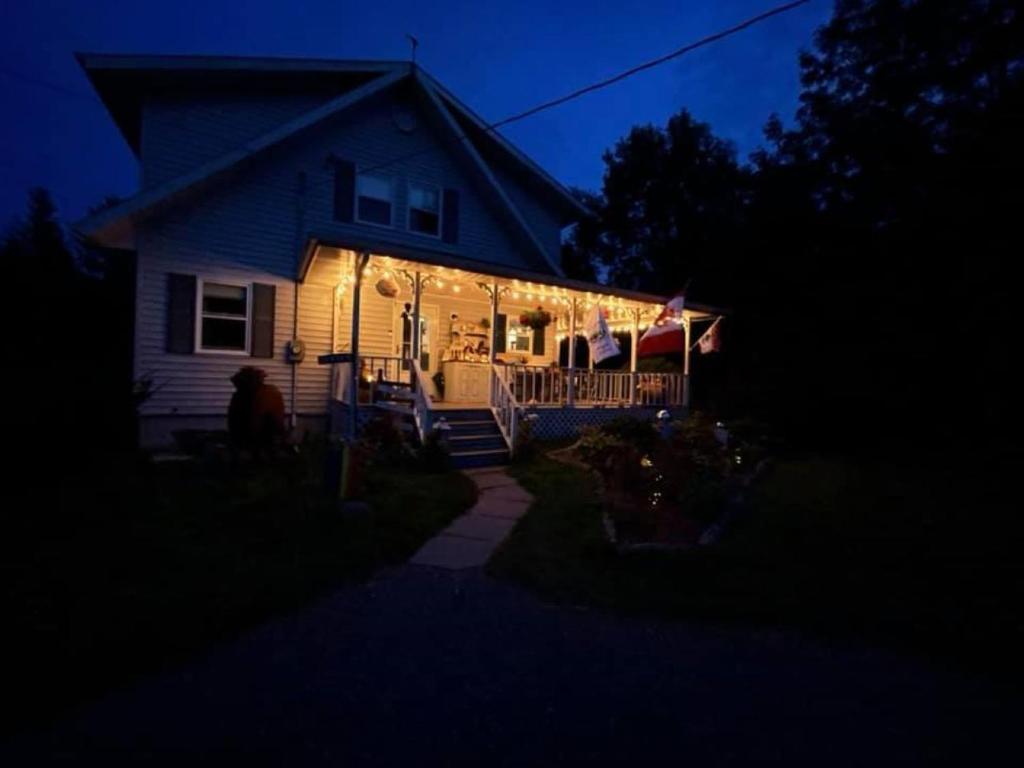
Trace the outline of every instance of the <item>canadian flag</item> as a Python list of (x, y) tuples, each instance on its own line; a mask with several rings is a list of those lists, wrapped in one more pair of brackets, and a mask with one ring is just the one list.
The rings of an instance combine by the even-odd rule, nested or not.
[(637, 348), (637, 355), (641, 357), (682, 351), (685, 345), (685, 338), (682, 324), (684, 304), (684, 296), (680, 294), (669, 301), (657, 318), (640, 339)]
[(702, 354), (719, 351), (721, 348), (720, 322), (721, 318), (719, 316), (712, 325), (698, 340), (699, 349)]

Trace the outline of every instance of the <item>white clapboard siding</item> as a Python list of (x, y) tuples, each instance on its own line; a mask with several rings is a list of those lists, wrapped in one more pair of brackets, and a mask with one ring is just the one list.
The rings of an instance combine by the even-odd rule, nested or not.
[[(351, 294), (334, 292), (349, 254), (342, 251), (314, 266), (299, 292), (299, 310), (296, 328), (295, 281), (301, 252), (312, 235), (342, 243), (348, 238), (379, 243), (376, 253), (387, 253), (389, 245), (438, 251), (478, 261), (534, 270), (546, 269), (542, 256), (526, 244), (464, 160), (438, 135), (424, 114), (411, 134), (399, 130), (394, 119), (396, 100), (405, 109), (419, 109), (418, 104), (389, 92), (341, 114), (266, 153), (137, 224), (138, 280), (135, 376), (151, 378), (157, 391), (140, 409), (144, 417), (224, 417), (233, 389), (229, 378), (244, 364), (262, 367), (298, 415), (319, 416), (326, 412), (330, 371), (315, 361), (319, 353), (350, 348)], [(193, 274), (203, 279), (276, 285), (275, 346), (272, 360), (220, 354), (171, 355), (165, 351), (167, 279), (169, 273)], [(311, 106), (300, 99), (276, 101), (270, 97), (263, 113), (258, 100), (226, 105), (180, 103), (183, 125), (174, 125), (175, 103), (165, 102), (143, 112), (143, 174), (148, 182), (179, 173)], [(331, 156), (344, 158), (363, 166), (385, 163), (395, 188), (394, 227), (386, 228), (335, 221)], [(460, 192), (459, 243), (452, 244), (406, 231), (407, 184), (413, 180)], [(397, 300), (382, 297), (369, 281), (362, 291), (361, 353), (390, 356), (397, 353), (393, 327)], [(553, 253), (558, 253), (557, 233), (541, 219), (518, 187), (513, 193)], [(283, 358), (287, 343), (295, 334), (306, 343), (306, 360), (294, 369)], [(486, 300), (464, 310), (488, 316)], [(553, 335), (549, 328), (545, 358), (555, 353)], [(450, 312), (442, 302), (440, 319)], [(252, 125), (241, 126), (248, 114)]]

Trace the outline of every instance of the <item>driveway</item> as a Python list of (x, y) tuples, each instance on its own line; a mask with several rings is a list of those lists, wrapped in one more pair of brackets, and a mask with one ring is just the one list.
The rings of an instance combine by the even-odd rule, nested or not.
[(0, 750), (0, 764), (85, 764), (415, 766), (454, 765), (711, 765), (916, 766), (1015, 763), (1020, 711), (979, 682), (876, 650), (830, 647), (779, 632), (755, 632), (625, 618), (544, 604), (515, 587), (491, 580), (478, 569), (454, 572), (410, 565), (387, 572), (370, 584), (336, 593), (300, 614), (271, 623), (193, 663), (109, 696), (48, 732), (29, 736)]

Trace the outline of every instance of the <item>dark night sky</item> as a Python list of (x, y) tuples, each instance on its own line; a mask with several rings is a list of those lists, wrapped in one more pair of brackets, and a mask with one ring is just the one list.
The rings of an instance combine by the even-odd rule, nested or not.
[[(305, 2), (201, 0), (162, 2), (99, 0), (3, 0), (0, 37), (0, 225), (23, 210), (26, 189), (33, 184), (51, 188), (64, 216), (73, 220), (106, 194), (128, 195), (135, 190), (136, 170), (133, 157), (72, 57), (75, 50), (117, 53), (185, 53), (403, 59), (408, 56), (407, 31), (421, 39), (419, 62), (485, 119), (495, 120), (657, 56), (762, 11), (780, 0), (607, 3), (591, 0), (520, 0), (514, 3), (311, 0)], [(785, 15), (580, 100), (508, 127), (504, 133), (562, 182), (595, 189), (601, 184), (601, 153), (637, 123), (661, 124), (682, 105), (737, 145), (742, 157), (760, 144), (762, 124), (773, 110), (789, 120), (795, 108), (798, 89), (797, 55), (832, 11), (829, 0), (817, 0)]]

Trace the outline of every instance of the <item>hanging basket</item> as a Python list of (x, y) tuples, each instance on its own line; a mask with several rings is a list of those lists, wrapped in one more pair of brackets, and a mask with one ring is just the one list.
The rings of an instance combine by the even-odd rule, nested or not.
[(519, 323), (534, 330), (540, 330), (546, 328), (552, 321), (552, 314), (539, 306), (534, 310), (530, 310), (520, 314), (519, 319)]
[(375, 286), (378, 293), (387, 298), (393, 298), (398, 295), (399, 289), (397, 282), (391, 276), (386, 276), (378, 280)]

